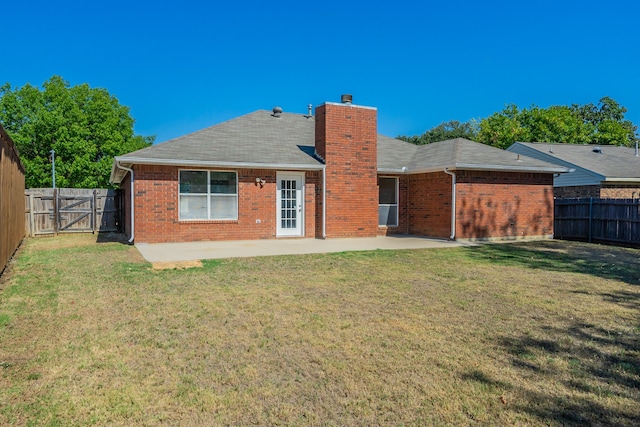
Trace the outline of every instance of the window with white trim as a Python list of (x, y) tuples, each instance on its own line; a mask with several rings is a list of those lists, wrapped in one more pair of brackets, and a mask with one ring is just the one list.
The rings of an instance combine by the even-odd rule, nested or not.
[(181, 170), (179, 174), (179, 220), (238, 220), (238, 197), (237, 172), (221, 171)]
[(398, 179), (395, 177), (378, 177), (379, 195), (379, 226), (398, 226)]

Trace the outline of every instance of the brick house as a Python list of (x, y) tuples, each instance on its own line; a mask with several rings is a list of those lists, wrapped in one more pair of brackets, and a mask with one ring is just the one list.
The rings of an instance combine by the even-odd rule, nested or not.
[(637, 149), (625, 147), (605, 145), (606, 146), (590, 145), (517, 142), (508, 148), (509, 151), (565, 167), (570, 169), (570, 173), (560, 175), (554, 178), (554, 196), (558, 198), (581, 198), (585, 197), (604, 198), (640, 198), (640, 156)]
[(260, 110), (181, 137), (115, 158), (110, 179), (124, 190), (125, 229), (132, 241), (149, 243), (212, 240), (268, 239), (290, 237), (370, 237), (389, 234), (405, 234), (452, 239), (492, 239), (552, 236), (553, 230), (553, 173), (568, 172), (565, 168), (463, 139), (458, 139), (420, 146), (377, 134), (377, 108), (354, 105), (344, 95), (341, 103), (325, 102), (307, 115)]

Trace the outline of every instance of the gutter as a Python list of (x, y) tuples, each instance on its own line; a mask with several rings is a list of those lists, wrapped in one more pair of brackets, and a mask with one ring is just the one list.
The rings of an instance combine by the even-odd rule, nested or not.
[(130, 190), (131, 218), (131, 236), (128, 242), (133, 244), (135, 232), (134, 234), (135, 219), (134, 198), (134, 173), (133, 169), (124, 166), (120, 164), (118, 159), (115, 159), (115, 167), (116, 167), (129, 172), (131, 176), (130, 185), (131, 186)]
[(247, 169), (302, 170), (308, 170), (315, 171), (323, 169), (325, 165), (320, 163), (314, 164), (303, 164), (285, 163), (281, 164), (248, 162), (231, 162), (209, 161), (187, 160), (159, 159), (130, 157), (117, 157), (114, 159), (118, 162), (122, 161), (131, 164), (139, 164), (175, 166), (198, 167), (218, 167), (236, 169), (242, 168)]
[(326, 239), (326, 167), (323, 167), (322, 172), (322, 178), (323, 182), (322, 187), (323, 191), (322, 212), (322, 240)]
[(451, 231), (450, 240), (455, 240), (456, 230), (456, 216), (455, 211), (456, 213), (456, 177), (455, 172), (450, 172), (448, 167), (443, 169), (445, 173), (452, 176), (452, 201), (451, 224)]

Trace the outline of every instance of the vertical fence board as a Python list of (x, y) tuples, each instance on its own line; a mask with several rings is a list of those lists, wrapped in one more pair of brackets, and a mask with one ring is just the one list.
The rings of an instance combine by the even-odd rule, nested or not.
[(23, 198), (25, 185), (24, 168), (21, 162), (15, 145), (4, 129), (0, 125), (0, 273), (4, 270), (9, 260), (22, 241), (25, 235), (25, 203)]
[(555, 219), (554, 224), (554, 236), (559, 239), (595, 241), (640, 246), (640, 199), (615, 199), (581, 198), (579, 199), (556, 199), (554, 206)]

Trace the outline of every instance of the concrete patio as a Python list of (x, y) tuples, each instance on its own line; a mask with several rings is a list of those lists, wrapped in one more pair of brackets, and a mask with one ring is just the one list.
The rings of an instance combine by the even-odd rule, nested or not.
[(454, 247), (475, 245), (473, 243), (424, 238), (412, 236), (401, 235), (399, 236), (384, 236), (368, 238), (338, 238), (325, 240), (308, 238), (235, 241), (213, 241), (178, 243), (168, 243), (150, 244), (142, 243), (134, 245), (148, 262), (171, 262), (226, 258), (322, 253), (352, 251), (364, 251), (382, 249), (394, 250), (403, 249), (417, 249)]

